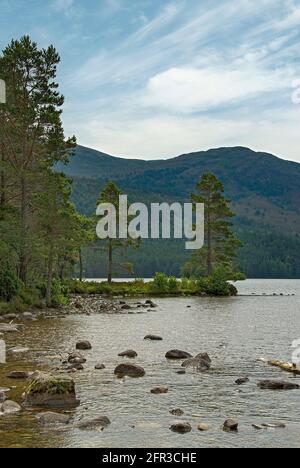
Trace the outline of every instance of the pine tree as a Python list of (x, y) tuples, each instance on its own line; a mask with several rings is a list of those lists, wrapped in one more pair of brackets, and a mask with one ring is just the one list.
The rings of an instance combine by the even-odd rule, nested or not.
[(224, 197), (224, 186), (212, 173), (205, 173), (196, 186), (196, 192), (191, 195), (192, 203), (203, 203), (205, 206), (205, 246), (194, 254), (184, 268), (184, 273), (193, 276), (211, 276), (216, 269), (222, 268), (226, 270), (229, 276), (234, 272), (234, 262), (236, 255), (237, 249), (241, 246), (241, 242), (236, 237), (232, 229), (232, 224), (229, 220), (236, 216), (230, 208), (230, 201)]
[[(139, 241), (135, 241), (130, 239), (109, 238), (105, 241), (101, 241), (107, 243), (107, 253), (108, 257), (107, 268), (107, 279), (108, 283), (112, 282), (114, 271), (113, 269), (115, 265), (123, 269), (132, 273), (132, 264), (125, 262), (116, 262), (114, 259), (114, 252), (118, 251), (119, 255), (124, 255), (129, 247), (137, 248), (139, 245)], [(122, 193), (119, 187), (113, 182), (108, 182), (102, 191), (97, 201), (97, 206), (104, 203), (108, 203), (112, 204), (115, 208), (116, 212), (116, 223), (117, 233), (119, 230), (119, 198)], [(130, 218), (127, 220), (130, 221)]]

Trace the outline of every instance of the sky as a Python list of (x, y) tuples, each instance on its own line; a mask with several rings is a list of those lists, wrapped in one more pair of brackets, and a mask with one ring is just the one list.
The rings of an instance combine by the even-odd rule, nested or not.
[(286, 159), (300, 161), (300, 0), (69, 0), (0, 0), (0, 49), (4, 48), (9, 41), (28, 33), (43, 48), (53, 43), (61, 55), (58, 77), (60, 88), (66, 99), (63, 117), (66, 135), (77, 135), (78, 143), (113, 155), (131, 158), (155, 159), (168, 158), (184, 153), (224, 146), (246, 146), (258, 151), (266, 151)]

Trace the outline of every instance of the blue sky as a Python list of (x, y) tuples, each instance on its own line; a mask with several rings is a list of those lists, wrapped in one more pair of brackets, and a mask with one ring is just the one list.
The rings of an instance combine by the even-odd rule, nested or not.
[(0, 48), (4, 47), (10, 40), (27, 33), (43, 47), (53, 43), (61, 54), (62, 62), (59, 69), (59, 80), (65, 97), (64, 124), (68, 135), (76, 134), (79, 143), (114, 155), (151, 159), (174, 156), (182, 153), (222, 146), (244, 145), (257, 150), (272, 152), (282, 158), (300, 160), (300, 0), (286, 0), (108, 0), (0, 0)]

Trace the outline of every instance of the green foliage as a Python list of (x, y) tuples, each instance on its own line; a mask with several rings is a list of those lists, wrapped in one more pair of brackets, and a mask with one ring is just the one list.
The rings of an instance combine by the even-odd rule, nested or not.
[(55, 307), (64, 306), (69, 304), (69, 292), (70, 292), (69, 288), (66, 283), (62, 282), (59, 278), (54, 278), (52, 282), (52, 305)]
[(16, 296), (20, 289), (21, 284), (15, 273), (11, 269), (8, 265), (1, 265), (0, 270), (0, 299), (7, 301), (10, 301)]
[(228, 272), (221, 268), (216, 269), (210, 277), (202, 278), (197, 281), (198, 287), (199, 292), (206, 294), (210, 296), (232, 296), (237, 294), (237, 290), (232, 284), (227, 281), (228, 276)]
[(151, 292), (155, 294), (172, 294), (179, 293), (180, 291), (180, 282), (175, 278), (177, 277), (168, 277), (166, 274), (162, 273), (156, 273), (156, 274), (153, 280), (149, 285), (150, 289)]

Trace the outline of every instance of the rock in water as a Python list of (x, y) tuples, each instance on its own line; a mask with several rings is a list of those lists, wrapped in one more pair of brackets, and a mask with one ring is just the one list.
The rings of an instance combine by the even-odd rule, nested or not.
[(127, 350), (118, 354), (119, 357), (125, 357), (133, 359), (137, 357), (139, 355), (133, 350)]
[(201, 432), (206, 432), (210, 430), (210, 426), (206, 424), (202, 424), (204, 423), (198, 425), (198, 430)]
[(126, 376), (130, 377), (135, 378), (143, 377), (145, 374), (145, 370), (141, 367), (137, 365), (126, 363), (117, 366), (114, 372), (114, 373), (118, 378), (122, 378)]
[(12, 371), (7, 377), (11, 379), (22, 380), (28, 379), (29, 377), (29, 373), (25, 371)]
[(155, 308), (159, 306), (151, 300), (146, 300), (145, 303), (146, 305), (152, 307), (150, 308)]
[(81, 402), (76, 398), (75, 385), (74, 381), (68, 376), (44, 374), (42, 372), (37, 378), (31, 381), (25, 392), (25, 396), (24, 407), (31, 408), (70, 408), (77, 407)]
[(190, 424), (186, 422), (177, 422), (173, 424), (172, 424), (170, 428), (171, 431), (178, 433), (183, 434), (191, 432), (192, 428)]
[(156, 387), (151, 390), (151, 393), (156, 395), (160, 394), (164, 394), (168, 393), (169, 390), (168, 387), (164, 386), (158, 386), (160, 387)]
[(71, 353), (68, 358), (68, 362), (72, 364), (82, 364), (86, 363), (86, 359), (78, 352), (74, 352), (76, 353)]
[(238, 431), (238, 425), (239, 425), (237, 421), (232, 419), (227, 419), (229, 420), (226, 420), (223, 426), (224, 431)]
[(182, 416), (184, 415), (184, 411), (180, 409), (172, 409), (174, 410), (170, 410), (170, 414), (174, 415), (175, 416)]
[(90, 342), (88, 341), (81, 341), (76, 343), (76, 349), (79, 350), (91, 350), (92, 348), (92, 346)]
[(200, 372), (202, 371), (209, 370), (211, 366), (211, 362), (212, 362), (208, 354), (206, 353), (201, 353), (199, 354), (193, 358), (188, 359), (182, 363), (182, 367), (192, 367), (196, 369)]
[(104, 364), (98, 364), (95, 366), (95, 370), (104, 370), (106, 368)]
[(181, 350), (174, 349), (167, 352), (165, 356), (167, 359), (174, 360), (179, 360), (191, 358), (193, 356), (189, 353)]
[(110, 419), (105, 416), (101, 416), (90, 420), (84, 420), (79, 422), (74, 426), (76, 427), (83, 430), (91, 430), (99, 428), (104, 428), (111, 424)]
[(148, 335), (144, 337), (144, 340), (155, 341), (162, 341), (163, 339), (162, 337), (154, 335)]
[(0, 413), (1, 411), (4, 415), (9, 414), (11, 414), (20, 412), (22, 408), (21, 407), (18, 403), (14, 402), (15, 401), (6, 400), (0, 407)]
[(296, 384), (289, 382), (280, 381), (268, 380), (264, 380), (266, 381), (261, 381), (257, 384), (261, 389), (274, 390), (290, 390), (299, 389), (300, 387), (298, 384)]
[(241, 385), (245, 384), (249, 382), (249, 378), (245, 377), (246, 378), (241, 378), (237, 380), (236, 381), (235, 383), (240, 386)]
[(38, 420), (39, 425), (45, 426), (58, 425), (66, 425), (70, 423), (71, 417), (67, 415), (59, 413), (47, 412), (45, 413), (41, 413), (36, 416)]

